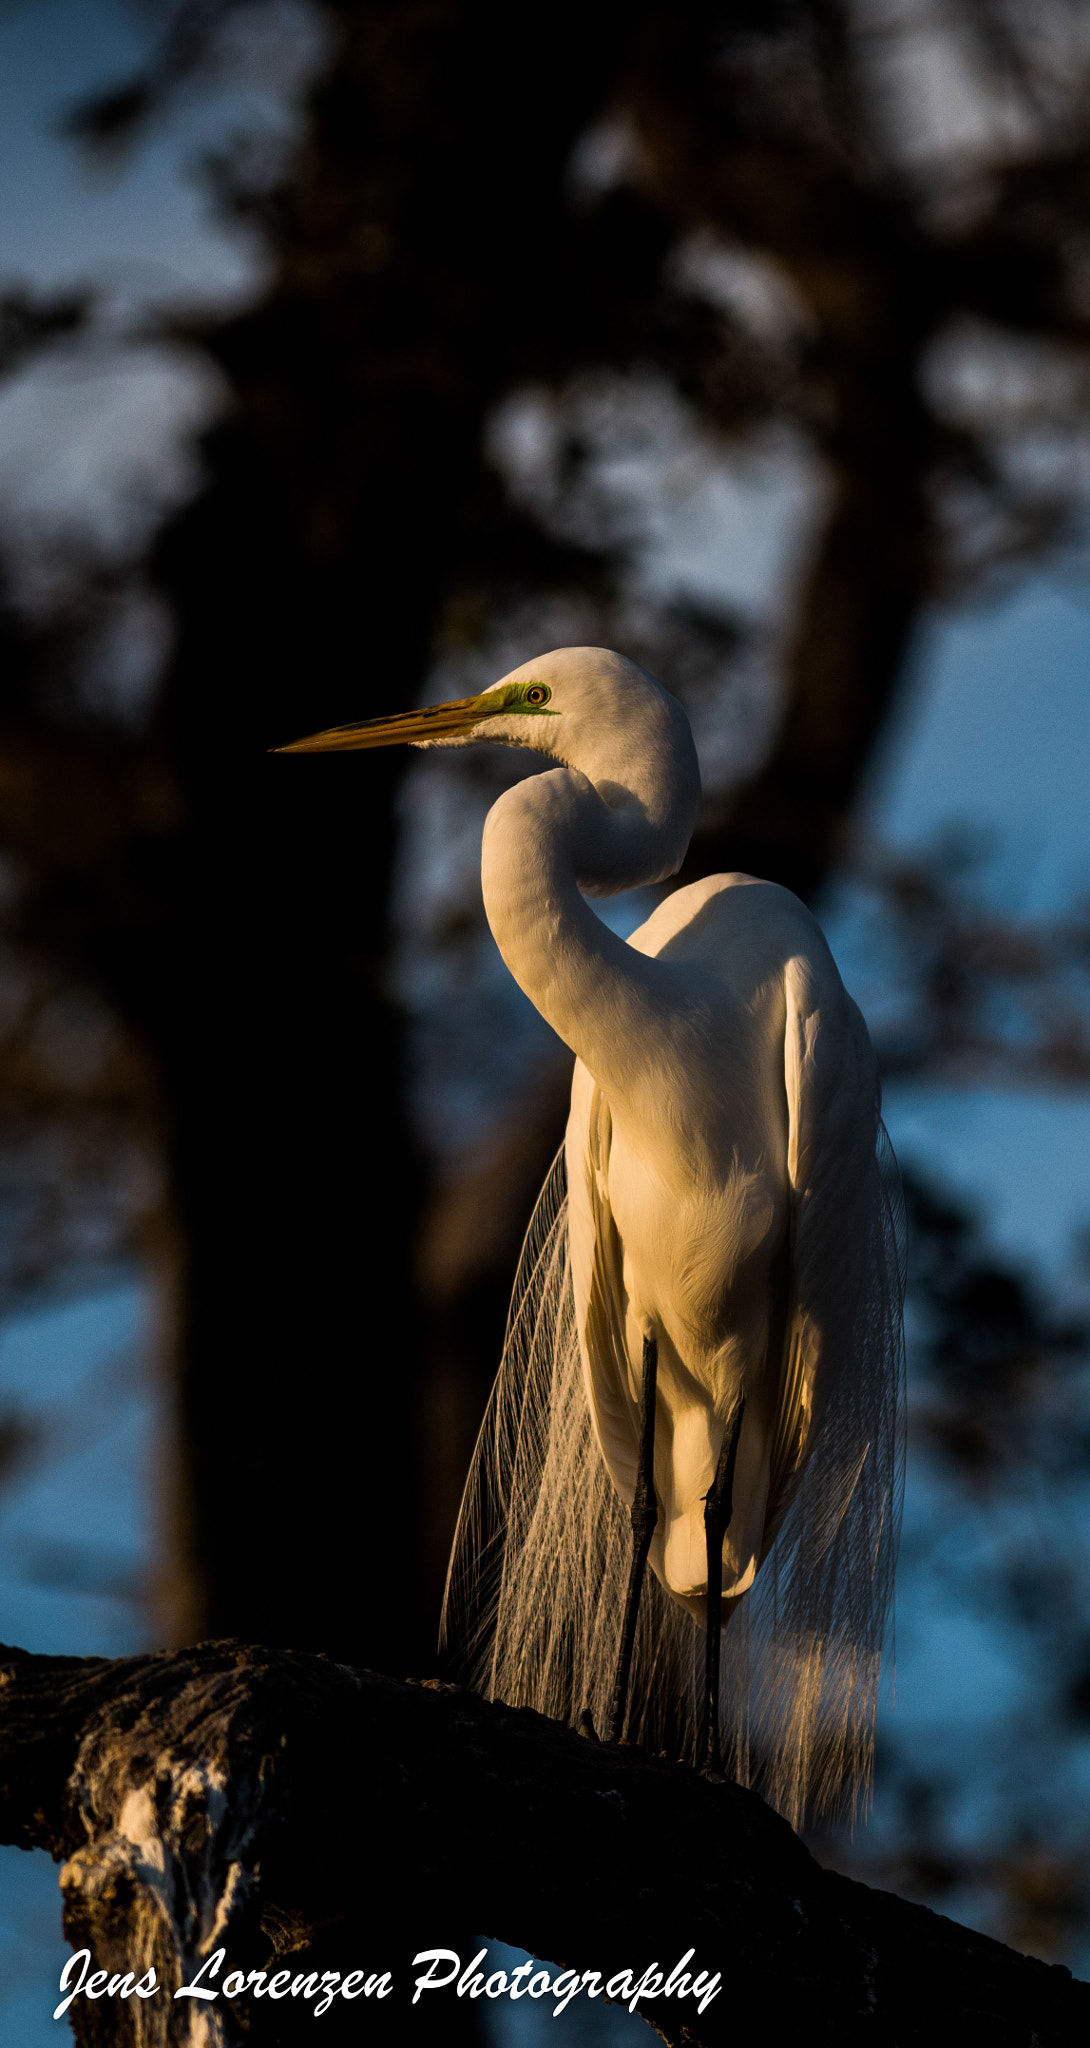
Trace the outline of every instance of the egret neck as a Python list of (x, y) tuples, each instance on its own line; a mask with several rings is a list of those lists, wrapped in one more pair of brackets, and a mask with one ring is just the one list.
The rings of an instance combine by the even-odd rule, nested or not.
[(616, 1082), (638, 1061), (657, 1057), (652, 1045), (662, 967), (627, 946), (590, 910), (584, 894), (605, 895), (663, 880), (679, 868), (690, 838), (699, 794), (699, 774), (689, 728), (682, 716), (653, 721), (662, 727), (650, 749), (638, 715), (624, 745), (609, 746), (606, 732), (596, 760), (562, 767), (521, 781), (501, 797), (487, 816), (482, 851), (482, 882), (487, 918), (503, 959), (528, 998), (604, 1087)]

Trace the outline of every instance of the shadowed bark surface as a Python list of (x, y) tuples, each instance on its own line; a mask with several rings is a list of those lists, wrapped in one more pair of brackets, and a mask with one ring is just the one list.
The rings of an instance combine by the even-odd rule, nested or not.
[[(156, 1968), (156, 1997), (77, 1999), (70, 2010), (80, 2047), (310, 2040), (315, 2009), (287, 1980), (327, 1971), (391, 1973), (389, 1998), (335, 1999), (322, 2018), (326, 2038), (400, 2041), (439, 2026), (452, 2042), (474, 2006), (436, 1988), (411, 2005), (415, 1952), (447, 1947), (469, 1963), (481, 1930), (576, 1971), (669, 1970), (691, 1950), (693, 1971), (721, 1972), (722, 1986), (701, 2015), (692, 1995), (646, 2002), (643, 2013), (668, 2042), (711, 2048), (734, 2041), (754, 2013), (775, 2041), (837, 2044), (986, 2043), (989, 2048), (1062, 2048), (1088, 2038), (1090, 1986), (919, 1907), (821, 1869), (787, 1825), (754, 1794), (636, 1750), (590, 1743), (528, 1711), (514, 1712), (437, 1683), (405, 1684), (303, 1654), (227, 1642), (113, 1662), (0, 1653), (0, 1836), (62, 1857), (66, 1936), (109, 1973)], [(222, 1946), (221, 1984), (232, 1970), (287, 1969), (283, 1995), (174, 2001), (170, 1994)]]

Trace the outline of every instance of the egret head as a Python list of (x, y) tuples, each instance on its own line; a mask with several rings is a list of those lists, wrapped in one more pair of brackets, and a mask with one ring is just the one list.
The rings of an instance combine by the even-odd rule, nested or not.
[(275, 750), (286, 753), (359, 750), (405, 743), (421, 747), (453, 747), (484, 741), (533, 749), (583, 772), (600, 787), (611, 780), (624, 784), (630, 760), (681, 753), (696, 766), (688, 724), (681, 706), (641, 666), (605, 648), (578, 647), (555, 650), (524, 664), (476, 696), (423, 709), (329, 729)]
[[(700, 790), (699, 769), (689, 724), (681, 705), (638, 665), (607, 649), (576, 647), (556, 650), (522, 665), (475, 697), (321, 732), (276, 751), (290, 753), (357, 750), (406, 743), (420, 747), (453, 747), (484, 741), (523, 748), (551, 757), (558, 769), (574, 770), (594, 787), (608, 832), (608, 850), (600, 832), (582, 864), (581, 887), (596, 895), (675, 873), (691, 836)], [(515, 793), (508, 792), (489, 814), (492, 827)]]

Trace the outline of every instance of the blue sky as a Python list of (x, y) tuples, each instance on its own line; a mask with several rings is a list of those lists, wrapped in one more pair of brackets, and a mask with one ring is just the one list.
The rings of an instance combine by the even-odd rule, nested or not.
[[(863, 823), (888, 843), (910, 850), (932, 844), (950, 827), (969, 827), (996, 848), (983, 878), (990, 898), (1011, 917), (1048, 916), (1090, 892), (1090, 607), (1072, 578), (1032, 576), (986, 607), (930, 620), (922, 633), (904, 703), (875, 767), (863, 807)], [(898, 1149), (929, 1159), (989, 1212), (998, 1238), (1014, 1253), (1025, 1249), (1055, 1269), (1067, 1256), (1072, 1231), (1090, 1219), (1090, 1099), (1085, 1088), (1036, 1092), (904, 1088), (887, 1092), (887, 1120)]]
[[(235, 130), (241, 109), (237, 79), (229, 92), (207, 91), (183, 107), (116, 170), (93, 170), (57, 136), (62, 118), (83, 96), (125, 81), (142, 62), (155, 13), (116, 0), (7, 0), (0, 12), (0, 181), (5, 199), (0, 216), (0, 276), (32, 280), (44, 289), (61, 289), (93, 280), (103, 289), (143, 303), (225, 298), (246, 290), (255, 273), (259, 253), (244, 231), (217, 223), (198, 179), (188, 176), (209, 148), (223, 144)], [(242, 95), (242, 112), (270, 109), (270, 96), (252, 82)]]
[(1052, 580), (1031, 576), (987, 604), (931, 619), (921, 634), (902, 713), (894, 721), (873, 774), (863, 811), (887, 839), (908, 847), (927, 842), (952, 823), (969, 825), (995, 838), (1000, 854), (993, 881), (1009, 914), (1046, 913), (1090, 888), (1090, 814), (1087, 780), (1090, 763), (1090, 582), (1059, 571)]

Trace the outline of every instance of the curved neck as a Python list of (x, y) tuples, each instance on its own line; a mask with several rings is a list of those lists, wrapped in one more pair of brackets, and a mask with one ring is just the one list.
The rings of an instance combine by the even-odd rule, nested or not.
[(698, 792), (694, 754), (691, 775), (648, 777), (644, 789), (605, 781), (595, 784), (578, 770), (562, 768), (530, 778), (506, 792), (488, 814), (482, 852), (482, 884), (488, 921), (506, 965), (534, 1005), (603, 1086), (625, 1071), (646, 1039), (648, 1004), (654, 1000), (654, 963), (628, 946), (592, 913), (581, 891), (606, 894), (664, 879), (678, 868), (690, 836)]

